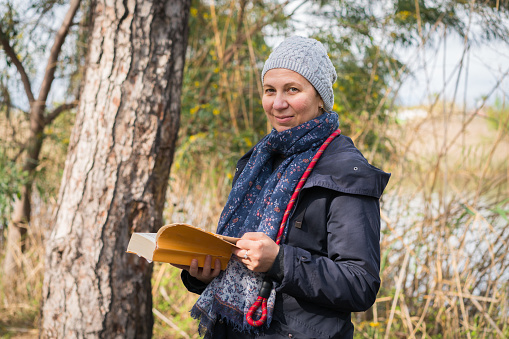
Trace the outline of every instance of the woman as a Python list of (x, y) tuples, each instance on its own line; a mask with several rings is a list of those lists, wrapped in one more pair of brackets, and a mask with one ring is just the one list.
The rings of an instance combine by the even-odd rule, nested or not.
[[(336, 79), (336, 72), (322, 44), (316, 40), (295, 36), (285, 40), (270, 54), (262, 72), (263, 93), (262, 104), (273, 130), (239, 160), (232, 190), (219, 221), (217, 233), (241, 238), (227, 267), (221, 268), (218, 259), (212, 269), (210, 256), (203, 268), (198, 268), (196, 260), (182, 271), (182, 280), (190, 291), (201, 295), (191, 312), (194, 317), (200, 319), (200, 332), (211, 338), (353, 338), (351, 312), (365, 311), (374, 303), (380, 284), (379, 272), (380, 252), (379, 244), (380, 232), (379, 199), (389, 179), (390, 175), (370, 165), (348, 137), (333, 134), (338, 128), (338, 115), (331, 112), (333, 104), (332, 86)], [(266, 280), (267, 318), (259, 323), (260, 311), (256, 311), (252, 320), (248, 315), (250, 307), (257, 298), (261, 285)], [(322, 155), (306, 179), (302, 179), (308, 166), (318, 154)], [(300, 181), (305, 182), (295, 201), (291, 199)], [(322, 153), (317, 151), (323, 146), (327, 148)], [(283, 220), (282, 234), (278, 235)]]

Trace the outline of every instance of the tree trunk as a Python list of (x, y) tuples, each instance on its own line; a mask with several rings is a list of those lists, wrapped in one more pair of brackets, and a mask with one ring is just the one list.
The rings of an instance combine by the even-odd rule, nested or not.
[(53, 229), (47, 243), (46, 266), (43, 293), (41, 336), (55, 338), (150, 338), (153, 324), (150, 281), (153, 265), (136, 256), (125, 252), (132, 232), (156, 231), (162, 224), (162, 212), (179, 122), (181, 88), (188, 31), (187, 25), (190, 1), (172, 0), (96, 0), (94, 9), (85, 80), (67, 157)]
[(31, 207), (30, 203), (31, 189), (31, 183), (25, 183), (21, 190), (21, 198), (15, 200), (13, 213), (7, 229), (7, 234), (6, 251), (3, 263), (3, 275), (4, 284), (8, 287), (17, 282), (14, 280), (16, 270), (21, 266), (21, 259), (24, 239), (28, 228), (28, 222), (30, 219)]
[(31, 216), (31, 199), (33, 180), (38, 163), (43, 141), (42, 133), (44, 127), (39, 124), (33, 122), (38, 120), (32, 117), (42, 117), (43, 110), (39, 109), (32, 109), (31, 115), (31, 124), (26, 157), (24, 161), (23, 171), (28, 174), (28, 180), (24, 184), (21, 190), (21, 198), (16, 200), (14, 204), (14, 211), (7, 232), (7, 249), (3, 264), (3, 271), (6, 277), (5, 282), (8, 284), (16, 283), (10, 278), (15, 276), (14, 272), (21, 266), (20, 259), (24, 249), (24, 239), (27, 232)]

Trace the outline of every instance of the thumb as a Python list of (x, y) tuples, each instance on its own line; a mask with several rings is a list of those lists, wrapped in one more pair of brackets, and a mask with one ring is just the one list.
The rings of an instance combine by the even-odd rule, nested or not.
[(255, 241), (265, 239), (263, 238), (268, 237), (262, 232), (247, 232), (240, 238), (243, 240), (250, 240)]

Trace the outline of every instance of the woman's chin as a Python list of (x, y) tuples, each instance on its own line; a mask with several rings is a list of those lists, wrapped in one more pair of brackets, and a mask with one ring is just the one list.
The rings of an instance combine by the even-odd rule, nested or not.
[(298, 125), (293, 117), (289, 117), (287, 118), (280, 119), (276, 118), (273, 125), (273, 126), (278, 132), (282, 132), (282, 131), (290, 129)]
[(282, 132), (292, 128), (293, 127), (295, 126), (291, 126), (275, 125), (277, 126), (273, 126), (276, 130), (278, 132)]

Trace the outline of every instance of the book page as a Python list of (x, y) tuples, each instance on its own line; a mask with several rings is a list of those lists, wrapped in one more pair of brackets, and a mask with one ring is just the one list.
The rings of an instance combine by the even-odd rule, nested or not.
[(139, 236), (146, 238), (152, 242), (156, 243), (156, 235), (158, 234), (154, 233), (139, 233), (138, 232)]
[(207, 253), (214, 256), (223, 254), (229, 257), (231, 254), (231, 248), (235, 245), (228, 241), (217, 235), (194, 226), (183, 224), (172, 224), (162, 227), (157, 234), (157, 247), (163, 249), (170, 249), (180, 251), (202, 253)]

